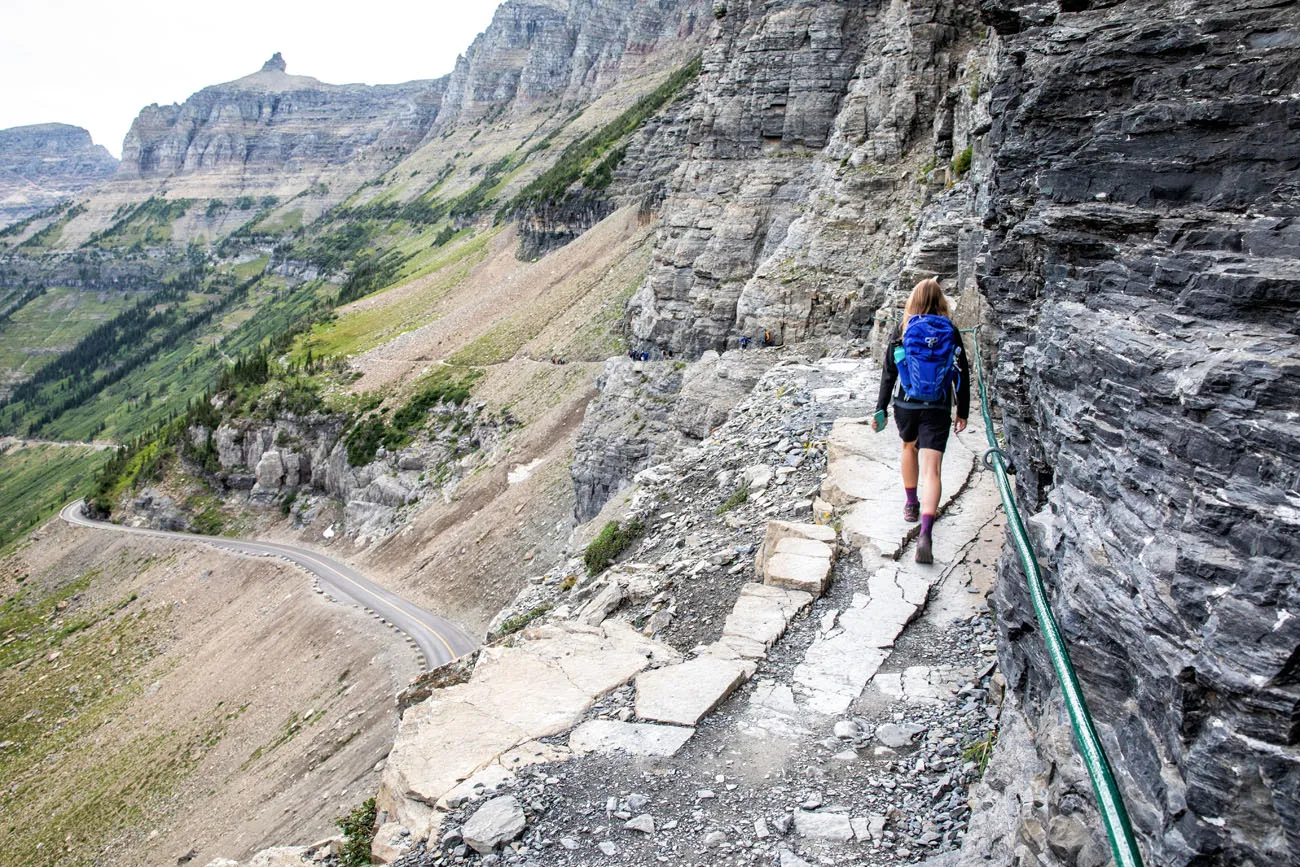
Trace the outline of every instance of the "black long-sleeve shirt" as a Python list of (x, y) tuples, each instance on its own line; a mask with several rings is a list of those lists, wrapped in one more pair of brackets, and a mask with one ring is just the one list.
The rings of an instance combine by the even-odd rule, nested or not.
[[(881, 381), (877, 405), (877, 410), (883, 410), (887, 408), (892, 396), (897, 408), (921, 408), (932, 405), (923, 405), (906, 402), (901, 386), (898, 382), (899, 374), (894, 358), (894, 350), (901, 345), (901, 326), (895, 328), (883, 360), (884, 372)], [(957, 357), (958, 374), (955, 385), (957, 404), (957, 418), (969, 419), (970, 401), (970, 368), (962, 335), (954, 323), (952, 327), (962, 348)], [(951, 407), (951, 390), (944, 404)]]

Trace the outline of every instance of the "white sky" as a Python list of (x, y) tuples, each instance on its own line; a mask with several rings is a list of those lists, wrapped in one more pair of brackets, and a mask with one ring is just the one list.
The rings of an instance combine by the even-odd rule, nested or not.
[(276, 50), (282, 52), (290, 74), (309, 75), (328, 83), (394, 83), (450, 73), (456, 58), (489, 23), (498, 0), (341, 1), (331, 0), (280, 2), (273, 0), (229, 0), (216, 4), (154, 0), (0, 0), (0, 128), (57, 121), (87, 128), (94, 139), (120, 158), (122, 141), (138, 111), (147, 104), (182, 102), (196, 90), (255, 72)]

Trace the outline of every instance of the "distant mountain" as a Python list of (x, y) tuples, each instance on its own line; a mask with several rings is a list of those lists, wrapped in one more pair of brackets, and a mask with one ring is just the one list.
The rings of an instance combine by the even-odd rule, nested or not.
[(94, 144), (88, 130), (59, 122), (0, 129), (0, 226), (18, 221), (85, 187), (96, 184), (114, 175), (119, 162), (102, 146)]
[(400, 157), (418, 143), (436, 118), (446, 79), (414, 81), (395, 85), (329, 85), (309, 76), (288, 75), (286, 62), (278, 52), (259, 71), (237, 80), (204, 88), (180, 104), (148, 106), (141, 111), (125, 137), (119, 179), (160, 179), (183, 175), (220, 174), (237, 176), (294, 174), (373, 157)]

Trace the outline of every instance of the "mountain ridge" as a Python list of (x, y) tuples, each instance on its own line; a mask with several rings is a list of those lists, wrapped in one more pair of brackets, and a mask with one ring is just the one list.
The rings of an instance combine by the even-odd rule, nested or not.
[(27, 218), (84, 189), (112, 177), (119, 163), (104, 146), (94, 144), (89, 132), (80, 127), (61, 123), (44, 123), (0, 130), (0, 228)]

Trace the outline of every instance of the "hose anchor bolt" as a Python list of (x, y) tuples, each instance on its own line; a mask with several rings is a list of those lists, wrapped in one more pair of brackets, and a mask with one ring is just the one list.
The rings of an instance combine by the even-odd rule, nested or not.
[(1001, 449), (991, 448), (985, 451), (981, 459), (982, 464), (986, 469), (991, 471), (995, 469), (993, 460), (995, 456), (1000, 457), (1003, 463), (1005, 471), (1010, 475), (1015, 475), (1016, 471), (1014, 462), (1008, 454)]

